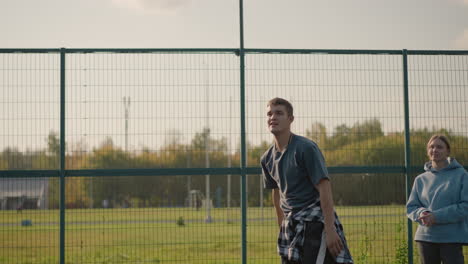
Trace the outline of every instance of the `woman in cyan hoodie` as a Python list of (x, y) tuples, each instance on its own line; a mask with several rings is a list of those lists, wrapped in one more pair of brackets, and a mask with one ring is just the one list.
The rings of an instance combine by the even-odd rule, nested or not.
[(468, 244), (468, 173), (454, 158), (450, 158), (450, 143), (444, 135), (433, 135), (427, 145), (427, 151), (430, 161), (424, 165), (425, 172), (416, 177), (407, 205), (407, 215), (411, 220), (419, 223), (415, 236), (418, 246), (422, 264), (464, 264), (464, 258), (462, 248), (463, 244)]

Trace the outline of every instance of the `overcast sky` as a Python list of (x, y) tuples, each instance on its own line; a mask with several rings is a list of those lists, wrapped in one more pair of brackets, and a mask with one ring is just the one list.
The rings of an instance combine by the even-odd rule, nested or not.
[[(235, 0), (38, 0), (1, 0), (0, 5), (0, 29), (1, 35), (0, 48), (56, 48), (60, 47), (75, 48), (235, 48), (239, 46), (239, 2)], [(245, 48), (293, 48), (326, 49), (468, 49), (468, 0), (329, 0), (325, 1), (309, 0), (244, 0), (245, 36)]]
[[(181, 131), (188, 141), (193, 133), (201, 130), (208, 118), (214, 134), (229, 137), (239, 131), (238, 122), (224, 110), (226, 103), (238, 99), (236, 81), (238, 61), (234, 54), (193, 54), (184, 56), (157, 54), (138, 56), (99, 54), (91, 56), (85, 54), (69, 58), (73, 66), (69, 74), (71, 100), (68, 112), (68, 143), (73, 144), (80, 141), (87, 142), (89, 147), (95, 146), (110, 134), (121, 147), (124, 139), (124, 110), (121, 98), (127, 96), (133, 98), (130, 119), (131, 148), (137, 148), (142, 145), (158, 148), (170, 131)], [(239, 0), (0, 0), (0, 48), (239, 48)], [(468, 0), (244, 0), (245, 48), (361, 49), (468, 50)], [(292, 99), (307, 98), (306, 103), (297, 102), (298, 114), (305, 117), (295, 126), (302, 132), (313, 122), (325, 123), (330, 133), (337, 124), (345, 123), (351, 127), (357, 121), (378, 118), (386, 132), (403, 130), (401, 107), (391, 105), (402, 98), (400, 63), (399, 57), (359, 57), (322, 56), (316, 54), (302, 57), (290, 56), (285, 60), (280, 56), (249, 56), (248, 66), (265, 71), (248, 71), (249, 118), (247, 124), (250, 137), (269, 137), (264, 128), (263, 114), (264, 102), (275, 95)], [(49, 131), (59, 132), (58, 76), (56, 71), (37, 71), (42, 67), (46, 69), (57, 69), (57, 57), (52, 55), (11, 56), (6, 54), (0, 66), (15, 71), (4, 71), (0, 78), (0, 135), (0, 150), (7, 146), (34, 149), (43, 148)], [(422, 81), (430, 80), (423, 87), (435, 87), (443, 81), (451, 91), (462, 94), (466, 73), (465, 69), (466, 57), (444, 57), (442, 61), (424, 60), (425, 66), (450, 67), (454, 72), (424, 72), (412, 83), (416, 88)], [(460, 131), (466, 131), (464, 98), (456, 104), (451, 103), (449, 109), (441, 103), (440, 109), (428, 104), (419, 104), (411, 109), (413, 114), (426, 113), (430, 109), (436, 114), (444, 113), (462, 117), (462, 122), (442, 123), (436, 120), (437, 125)], [(314, 71), (283, 71), (280, 64), (299, 69), (313, 67)], [(334, 68), (338, 64), (359, 71), (343, 72)], [(423, 123), (412, 123), (416, 127), (432, 127), (425, 119), (418, 119)], [(210, 91), (211, 106), (206, 106), (205, 91)], [(368, 67), (384, 67), (384, 71), (367, 71)], [(370, 101), (365, 106), (355, 103), (363, 98)], [(181, 64), (185, 70), (168, 72), (164, 69), (179, 69)], [(186, 96), (193, 104), (187, 105), (182, 101)], [(372, 92), (363, 90), (370, 84), (374, 87)], [(172, 87), (163, 91), (152, 87)], [(147, 68), (151, 73), (139, 76)], [(236, 115), (240, 112), (233, 106), (232, 112)], [(184, 122), (177, 122), (182, 115)], [(309, 103), (313, 97), (315, 104)], [(147, 122), (159, 118), (157, 122)], [(208, 71), (199, 71), (207, 67)]]

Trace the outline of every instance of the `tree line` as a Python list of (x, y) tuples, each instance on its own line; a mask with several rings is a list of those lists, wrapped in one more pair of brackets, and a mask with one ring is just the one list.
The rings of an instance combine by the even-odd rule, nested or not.
[[(147, 148), (135, 153), (126, 152), (109, 137), (91, 151), (67, 151), (66, 159), (67, 169), (112, 169), (145, 168), (196, 168), (205, 167), (207, 155), (210, 167), (237, 167), (240, 163), (240, 152), (229, 152), (227, 138), (214, 138), (206, 127), (195, 134), (189, 143), (182, 143), (176, 138), (166, 143), (157, 152)], [(107, 176), (105, 177), (75, 177), (66, 179), (66, 204), (67, 208), (127, 207), (186, 206), (189, 190), (199, 190), (205, 194), (206, 176), (139, 176), (117, 177)], [(314, 123), (306, 131), (305, 136), (315, 141), (322, 150), (328, 166), (404, 166), (405, 160), (403, 132), (384, 133), (380, 122), (377, 118), (349, 125), (343, 124), (338, 126), (330, 133), (322, 123)], [(339, 205), (358, 205), (401, 204), (405, 202), (405, 177), (401, 174), (361, 174), (331, 174), (335, 203)], [(51, 132), (47, 138), (47, 149), (21, 152), (12, 147), (5, 148), (0, 154), (0, 170), (57, 169), (59, 165), (60, 142), (57, 133)], [(452, 144), (452, 154), (461, 164), (468, 164), (468, 138), (444, 129), (424, 129), (411, 130), (411, 160), (413, 165), (422, 166), (427, 159), (426, 152), (426, 144), (431, 135), (436, 133), (448, 135)], [(240, 206), (240, 175), (231, 175), (229, 184), (227, 175), (211, 175), (210, 180), (210, 192), (215, 206), (228, 206)], [(261, 177), (257, 175), (248, 175), (248, 202), (249, 206), (271, 205), (270, 192), (266, 191), (261, 196)], [(256, 145), (248, 142), (247, 164), (258, 164), (261, 156), (271, 143), (264, 141)], [(49, 207), (58, 208), (58, 178), (50, 178), (49, 183)], [(103, 205), (103, 201), (107, 201), (109, 205)], [(208, 144), (208, 156), (205, 149)]]

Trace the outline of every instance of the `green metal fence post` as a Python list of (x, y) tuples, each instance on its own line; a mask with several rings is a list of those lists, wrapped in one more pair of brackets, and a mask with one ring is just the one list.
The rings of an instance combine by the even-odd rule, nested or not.
[(240, 102), (241, 132), (240, 130), (241, 136), (241, 215), (242, 219), (241, 230), (242, 256), (242, 263), (247, 264), (247, 222), (246, 179), (246, 169), (247, 161), (246, 157), (247, 153), (246, 148), (246, 139), (245, 116), (245, 64), (244, 43), (243, 20), (243, 0), (239, 0), (240, 45), (239, 55), (240, 61)]
[(59, 244), (60, 252), (59, 254), (60, 258), (60, 264), (65, 264), (65, 48), (61, 48), (60, 53), (60, 179), (60, 217), (60, 235)]
[[(402, 52), (403, 62), (403, 77), (404, 99), (404, 114), (405, 122), (404, 120), (405, 134), (405, 168), (406, 190), (406, 201), (408, 200), (411, 190), (410, 173), (411, 173), (410, 140), (410, 134), (409, 111), (409, 106), (408, 83), (408, 72), (407, 55), (407, 51), (405, 48)], [(407, 230), (408, 252), (408, 263), (411, 264), (413, 263), (413, 254), (412, 231), (412, 224), (411, 220), (407, 219)]]

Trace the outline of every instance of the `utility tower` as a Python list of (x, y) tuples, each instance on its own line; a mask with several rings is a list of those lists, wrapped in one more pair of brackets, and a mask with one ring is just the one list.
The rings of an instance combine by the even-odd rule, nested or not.
[(130, 97), (128, 96), (124, 96), (123, 99), (124, 108), (125, 126), (125, 152), (128, 152), (128, 121), (129, 117), (130, 101)]

